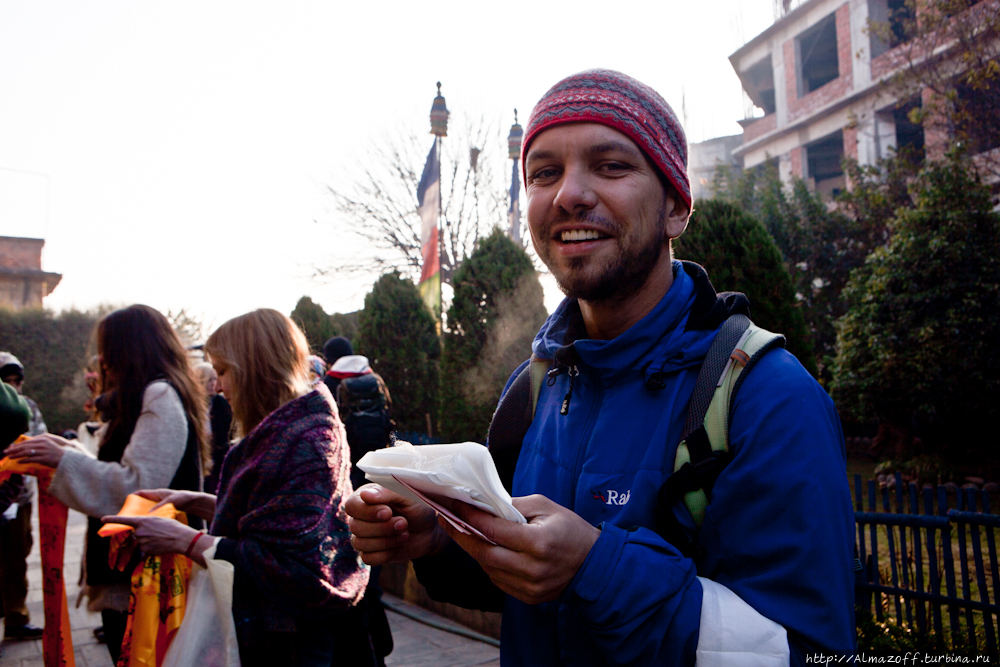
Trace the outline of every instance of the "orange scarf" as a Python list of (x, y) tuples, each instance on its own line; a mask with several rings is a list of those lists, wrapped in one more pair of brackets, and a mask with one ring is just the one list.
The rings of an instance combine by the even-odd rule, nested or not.
[[(75, 667), (63, 570), (66, 528), (69, 508), (47, 492), (55, 469), (41, 464), (26, 464), (5, 457), (0, 462), (0, 484), (14, 474), (30, 475), (37, 477), (39, 489), (38, 495), (44, 612), (43, 657), (45, 667)], [(28, 439), (22, 435), (15, 443)]]

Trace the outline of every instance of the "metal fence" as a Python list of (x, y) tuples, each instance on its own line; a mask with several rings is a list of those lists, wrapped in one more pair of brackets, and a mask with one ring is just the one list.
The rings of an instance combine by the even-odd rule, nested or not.
[[(893, 616), (898, 625), (911, 627), (923, 633), (932, 632), (941, 648), (961, 646), (997, 655), (997, 617), (1000, 612), (996, 597), (999, 581), (996, 543), (1000, 517), (991, 512), (989, 492), (978, 488), (946, 486), (917, 488), (915, 484), (904, 484), (898, 472), (893, 488), (871, 481), (863, 488), (860, 475), (855, 476), (855, 503), (860, 574), (857, 583), (858, 603), (869, 608), (880, 622), (888, 615)], [(867, 511), (863, 506), (863, 495), (867, 495)]]

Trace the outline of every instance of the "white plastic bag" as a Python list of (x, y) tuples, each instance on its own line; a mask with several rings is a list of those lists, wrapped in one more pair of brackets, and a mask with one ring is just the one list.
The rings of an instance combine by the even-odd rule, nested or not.
[(241, 667), (232, 610), (232, 594), (234, 575), (234, 566), (226, 561), (214, 559), (215, 544), (204, 552), (207, 569), (193, 562), (183, 620), (164, 658), (162, 667)]
[(427, 498), (420, 498), (414, 491), (432, 498), (436, 496), (462, 501), (504, 519), (523, 524), (527, 521), (512, 504), (511, 497), (502, 485), (493, 460), (487, 448), (477, 443), (468, 442), (464, 443), (415, 446), (405, 442), (397, 442), (397, 446), (368, 452), (358, 462), (357, 466), (366, 473), (368, 479), (405, 496), (427, 502)]

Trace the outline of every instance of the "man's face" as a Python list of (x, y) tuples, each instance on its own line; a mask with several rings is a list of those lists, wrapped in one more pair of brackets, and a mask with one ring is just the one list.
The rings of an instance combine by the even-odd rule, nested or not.
[(636, 144), (625, 135), (609, 127), (594, 123), (571, 123), (544, 130), (534, 139), (525, 158), (528, 223), (536, 250), (567, 295), (587, 301), (607, 301), (632, 295), (644, 285), (649, 274), (661, 263), (669, 263), (668, 241), (683, 232), (687, 217), (686, 208), (666, 194), (655, 169)]
[(22, 388), (23, 382), (23, 378), (13, 375), (2, 379), (2, 381), (10, 385), (16, 389), (20, 393)]

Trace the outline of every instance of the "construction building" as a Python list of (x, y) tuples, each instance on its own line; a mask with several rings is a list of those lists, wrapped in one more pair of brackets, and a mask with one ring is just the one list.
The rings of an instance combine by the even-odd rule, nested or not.
[(44, 298), (54, 290), (62, 278), (61, 274), (43, 271), (41, 265), (41, 254), (44, 243), (43, 239), (0, 236), (0, 306), (16, 310), (27, 308), (42, 308)]
[[(742, 144), (732, 152), (749, 169), (773, 160), (783, 181), (801, 178), (822, 195), (833, 196), (847, 186), (841, 164), (846, 155), (865, 165), (888, 156), (893, 147), (907, 145), (931, 157), (944, 152), (949, 136), (920, 126), (911, 122), (909, 110), (920, 105), (927, 92), (899, 100), (893, 86), (886, 85), (892, 75), (908, 62), (903, 25), (913, 8), (903, 0), (804, 0), (786, 13), (729, 57), (745, 91), (759, 111), (756, 117), (743, 120)], [(887, 25), (888, 31), (870, 30), (871, 23)]]

